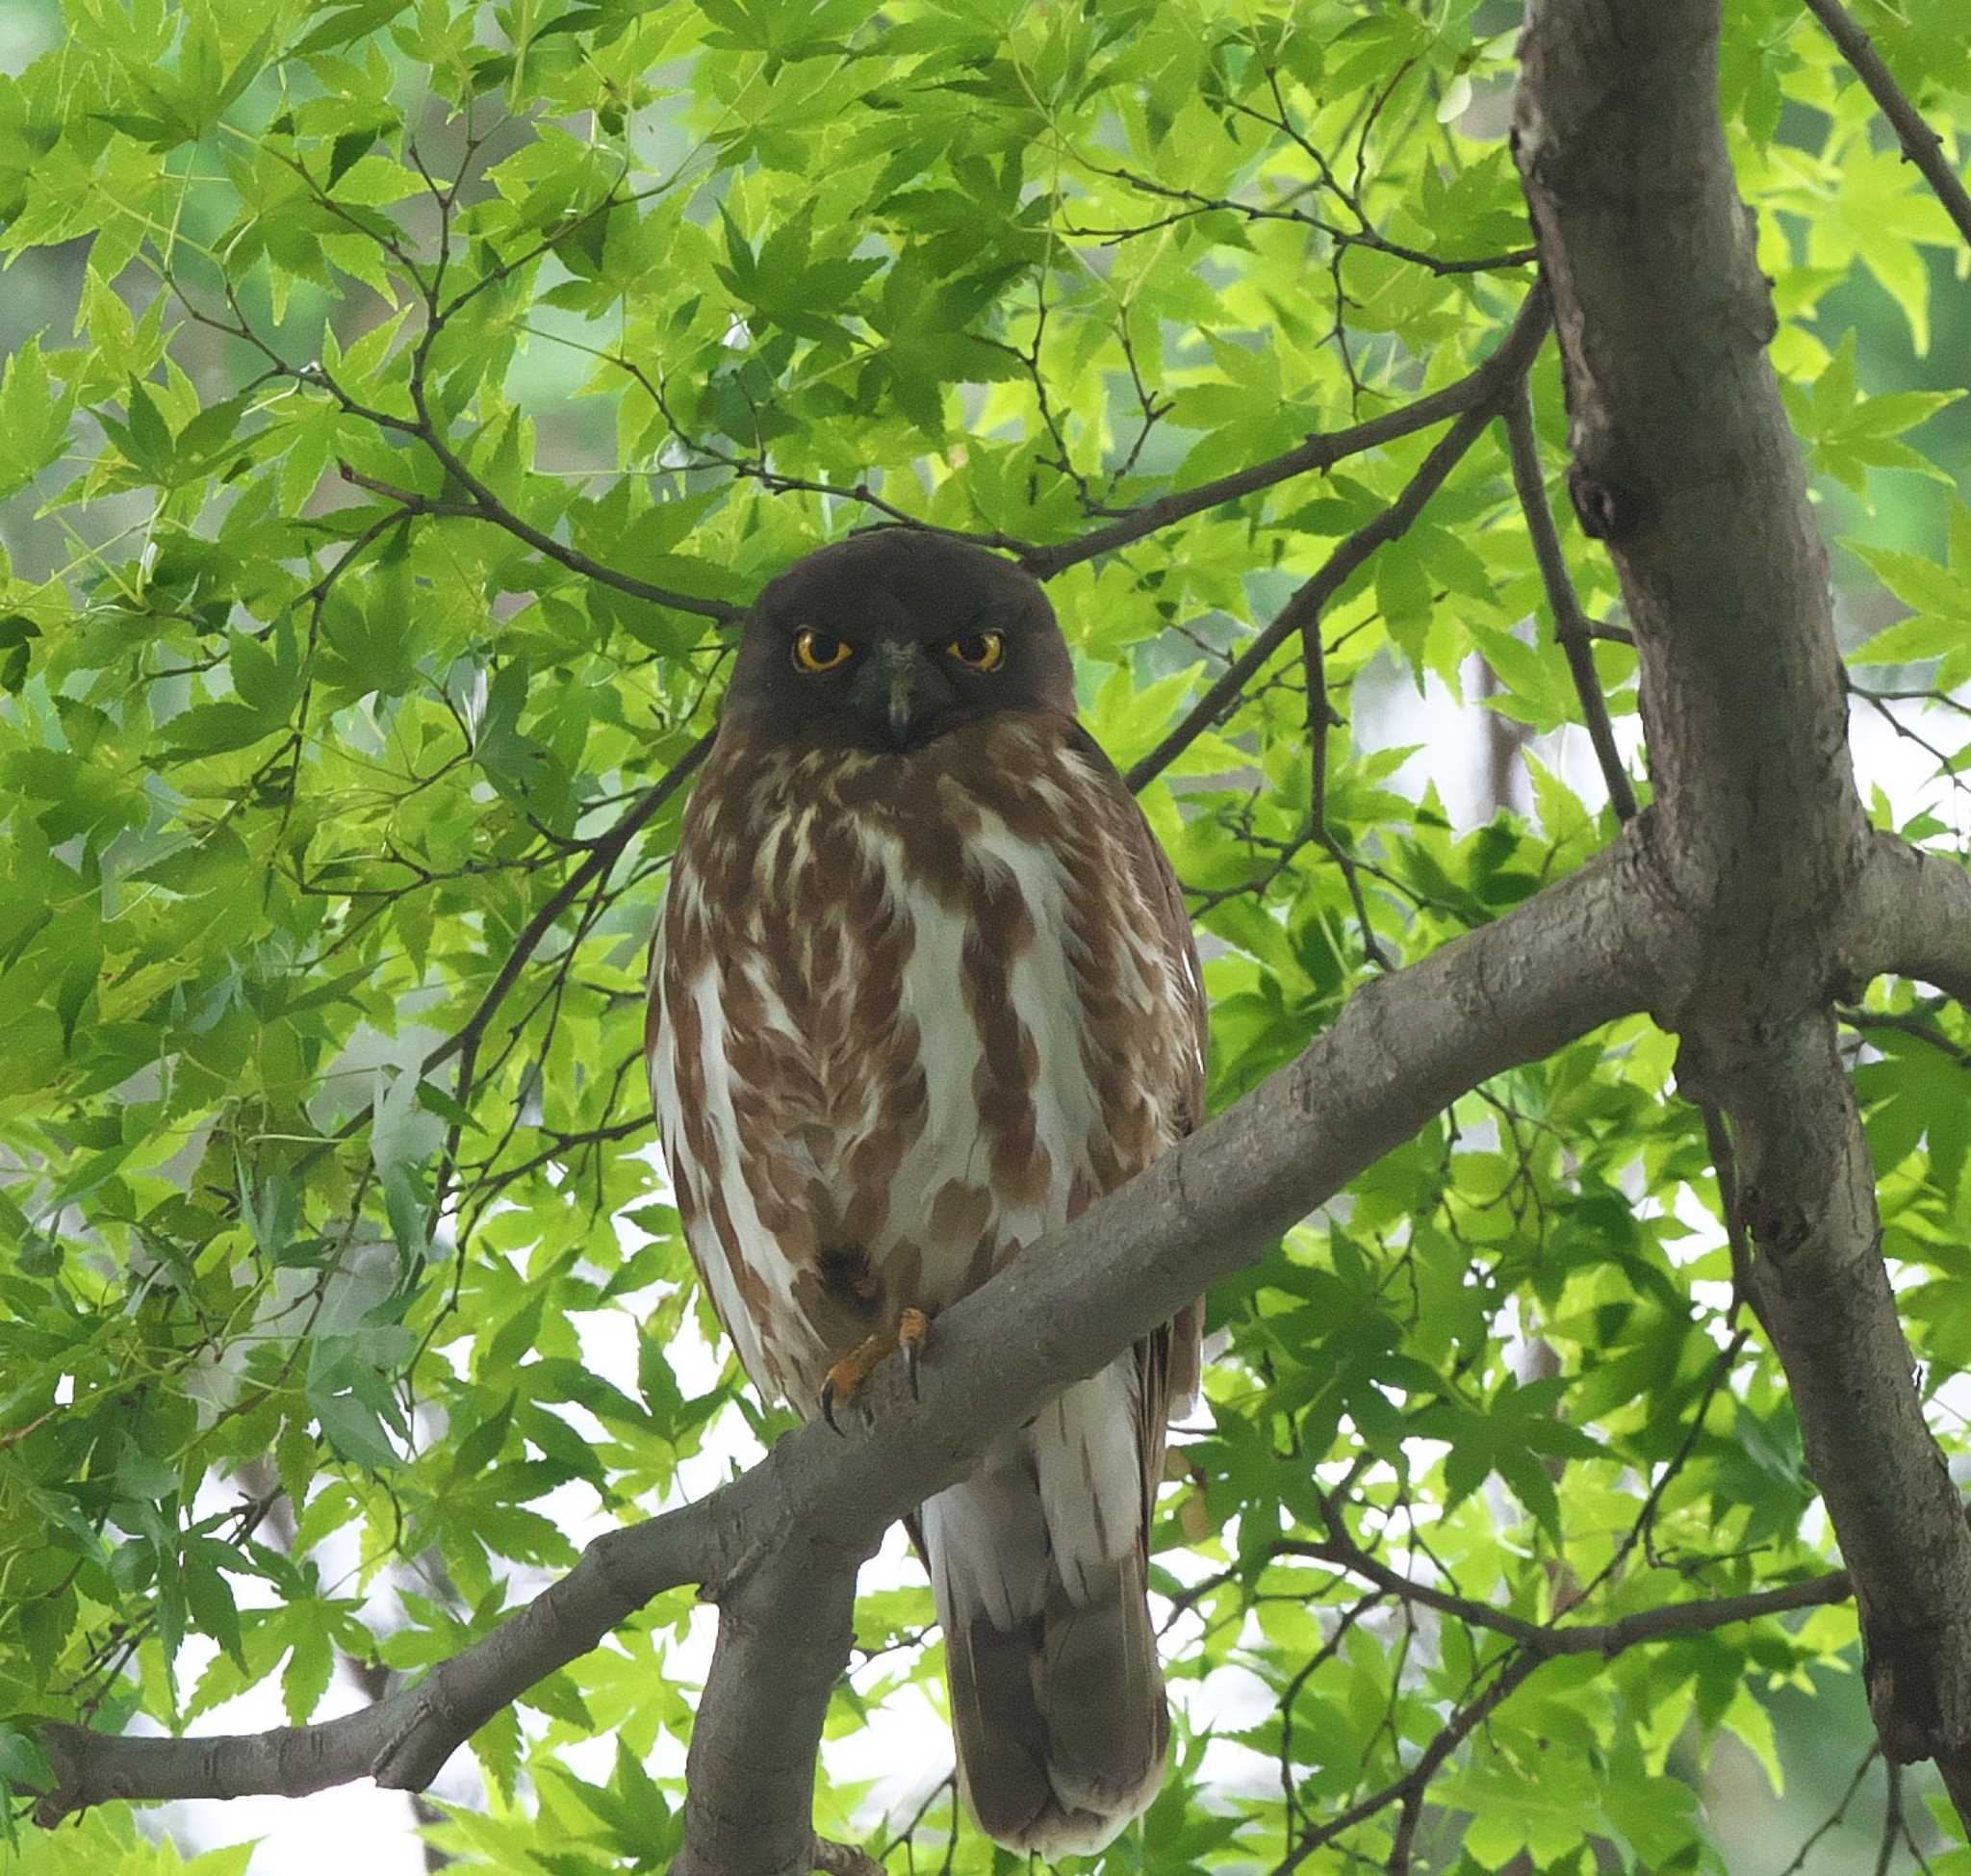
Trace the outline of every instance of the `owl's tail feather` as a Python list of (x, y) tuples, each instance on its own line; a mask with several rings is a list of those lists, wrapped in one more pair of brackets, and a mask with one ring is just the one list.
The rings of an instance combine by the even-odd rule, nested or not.
[(1033, 1477), (989, 1470), (941, 1495), (924, 1521), (933, 1582), (947, 1647), (951, 1706), (961, 1786), (968, 1806), (985, 1834), (1011, 1849), (1053, 1856), (1099, 1851), (1151, 1804), (1163, 1783), (1169, 1724), (1145, 1592), (1145, 1564), (1139, 1550), (1077, 1573), (1074, 1596), (1056, 1573)]

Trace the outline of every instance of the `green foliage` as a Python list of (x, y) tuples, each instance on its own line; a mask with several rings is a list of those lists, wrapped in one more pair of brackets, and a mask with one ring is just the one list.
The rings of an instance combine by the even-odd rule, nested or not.
[[(711, 724), (733, 612), (791, 557), (884, 516), (1045, 547), (1455, 383), (1495, 348), (1532, 282), (1524, 212), (1502, 135), (1518, 8), (1490, 0), (1009, 4), (395, 0), (65, 0), (56, 46), (0, 85), (0, 248), (47, 316), (10, 332), (0, 408), (0, 1786), (34, 1782), (38, 1720), (183, 1727), (262, 1682), (305, 1724), (343, 1658), (412, 1675), (485, 1634), (577, 1552), (562, 1521), (644, 1515), (694, 1459), (778, 1430), (738, 1376), (673, 1361), (710, 1322), (652, 1163), (641, 1058), (643, 955), (684, 790), (614, 837)], [(1158, 1872), (1265, 1865), (1393, 1780), (1522, 1659), (1472, 1609), (1591, 1622), (1806, 1579), (1831, 1560), (1774, 1360), (1735, 1336), (1718, 1193), (1700, 1118), (1673, 1096), (1671, 1041), (1638, 1017), (1467, 1097), (1211, 1302), (1210, 1431), (1182, 1445), (1158, 1568), (1189, 1610), (1166, 1643), (1180, 1686), (1241, 1667), (1271, 1695), (1263, 1718), (1188, 1740), (1147, 1831), (1104, 1866)], [(1479, 438), (1412, 527), (1364, 560), (1323, 611), (1325, 701), (1290, 641), (1141, 795), (1190, 893), (1208, 956), (1219, 1105), (1295, 1056), (1378, 966), (1416, 960), (1582, 864), (1614, 832), (1555, 753), (1527, 757), (1530, 807), (1466, 828), (1350, 725), (1357, 700), (1431, 678), (1542, 734), (1581, 718), (1497, 431)], [(1870, 504), (1839, 574), (1879, 627), (1859, 655), (1946, 690), (1971, 681), (1971, 525), (1944, 392), (1877, 381), (1875, 340), (1824, 315), (1860, 283), (1886, 293), (1915, 352), (1971, 337), (1938, 294), (1954, 234), (1832, 49), (1791, 0), (1728, 8), (1727, 120), (1780, 317), (1773, 356), (1825, 494)], [(1838, 1607), (1553, 1661), (1521, 1678), (1444, 1764), (1420, 1838), (1440, 1870), (1725, 1867), (1693, 1782), (1726, 1735), (1779, 1779), (1773, 1700), (1853, 1659), (1853, 1617)], [(1402, 493), (1437, 429), (1223, 499), (1054, 578), (1092, 728), (1125, 766), (1148, 755), (1296, 587)], [(667, 1665), (691, 1623), (680, 1592), (474, 1738), (490, 1795), (432, 1833), (465, 1869), (663, 1869), (678, 1844), (687, 1703)], [(1894, 992), (1859, 1030), (1888, 1250), (1932, 1382), (1971, 1359), (1965, 1019)], [(912, 1585), (865, 1598), (837, 1732), (936, 1675), (928, 1596)], [(1971, 57), (1953, 0), (1910, 0), (1867, 21), (1934, 127), (1971, 113)], [(177, 1868), (115, 1806), (20, 1845), (33, 1871)], [(1308, 1871), (1385, 1863), (1400, 1816), (1391, 1803), (1307, 1858)], [(1613, 576), (1560, 505), (1565, 552), (1588, 618), (1620, 618)], [(872, 1827), (891, 1868), (942, 1856), (947, 1807)], [(1337, 1545), (1463, 1599), (1464, 1613), (1380, 1597)], [(1563, 462), (1565, 414), (1550, 348), (1533, 377), (1549, 480)], [(1613, 639), (1595, 650), (1611, 710), (1633, 709), (1634, 652)], [(563, 1749), (605, 1731), (619, 1742), (606, 1781), (576, 1776)], [(873, 1834), (840, 1785), (816, 1801), (831, 1836)], [(381, 1581), (422, 1584), (386, 1633), (363, 1600)], [(998, 1866), (968, 1832), (946, 1868)]]

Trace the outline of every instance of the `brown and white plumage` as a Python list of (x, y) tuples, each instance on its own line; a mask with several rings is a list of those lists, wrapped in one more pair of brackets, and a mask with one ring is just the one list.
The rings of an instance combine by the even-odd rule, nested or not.
[[(773, 583), (750, 617), (716, 745), (688, 811), (653, 963), (650, 1058), (655, 1104), (688, 1245), (749, 1374), (811, 1417), (832, 1366), (909, 1306), (934, 1313), (1140, 1169), (1201, 1117), (1205, 1009), (1190, 930), (1166, 861), (1115, 770), (1075, 720), (1068, 655), (1039, 587), (1005, 560), (938, 537), (886, 530), (824, 549)], [(1198, 1323), (1193, 1310), (1065, 1395), (989, 1452), (973, 1477), (928, 1501), (915, 1521), (945, 1631), (962, 1781), (980, 1825), (1007, 1845), (1058, 1854), (1102, 1846), (1152, 1800), (1162, 1779), (1168, 1721), (1145, 1600), (1147, 1529), (1169, 1411), (1195, 1384)], [(810, 672), (795, 644), (804, 631), (840, 665)]]

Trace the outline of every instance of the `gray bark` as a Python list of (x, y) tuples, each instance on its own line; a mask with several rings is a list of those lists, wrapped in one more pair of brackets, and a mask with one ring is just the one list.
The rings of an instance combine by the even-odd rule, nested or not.
[(1563, 347), (1578, 513), (1615, 560), (1642, 662), (1641, 698), (1657, 802), (1640, 822), (1646, 888), (1685, 936), (1657, 1020), (1679, 1034), (1679, 1085), (1729, 1117), (1742, 1163), (1741, 1214), (1754, 1247), (1749, 1297), (1787, 1373), (1811, 1467), (1856, 1586), (1873, 1713), (1892, 1760), (1937, 1757), (1953, 1786), (1971, 1736), (1971, 1534), (1922, 1410), (1881, 1255), (1872, 1169), (1835, 1041), (1834, 997), (1887, 963), (1964, 983), (1966, 882), (1872, 833), (1854, 784), (1824, 553), (1805, 497), (1804, 469), (1765, 351), (1775, 321), (1725, 147), (1716, 90), (1719, 0), (1534, 0), (1524, 39), (1514, 136)]

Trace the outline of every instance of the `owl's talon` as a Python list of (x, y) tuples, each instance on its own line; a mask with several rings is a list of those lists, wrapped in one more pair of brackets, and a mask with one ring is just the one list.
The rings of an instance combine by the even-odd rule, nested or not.
[(930, 1320), (926, 1312), (911, 1306), (901, 1310), (894, 1326), (871, 1334), (852, 1351), (834, 1363), (825, 1375), (819, 1398), (821, 1415), (837, 1433), (844, 1433), (834, 1417), (834, 1405), (852, 1401), (883, 1361), (901, 1350), (905, 1358), (914, 1398), (917, 1393), (917, 1366), (923, 1346), (928, 1339)]

